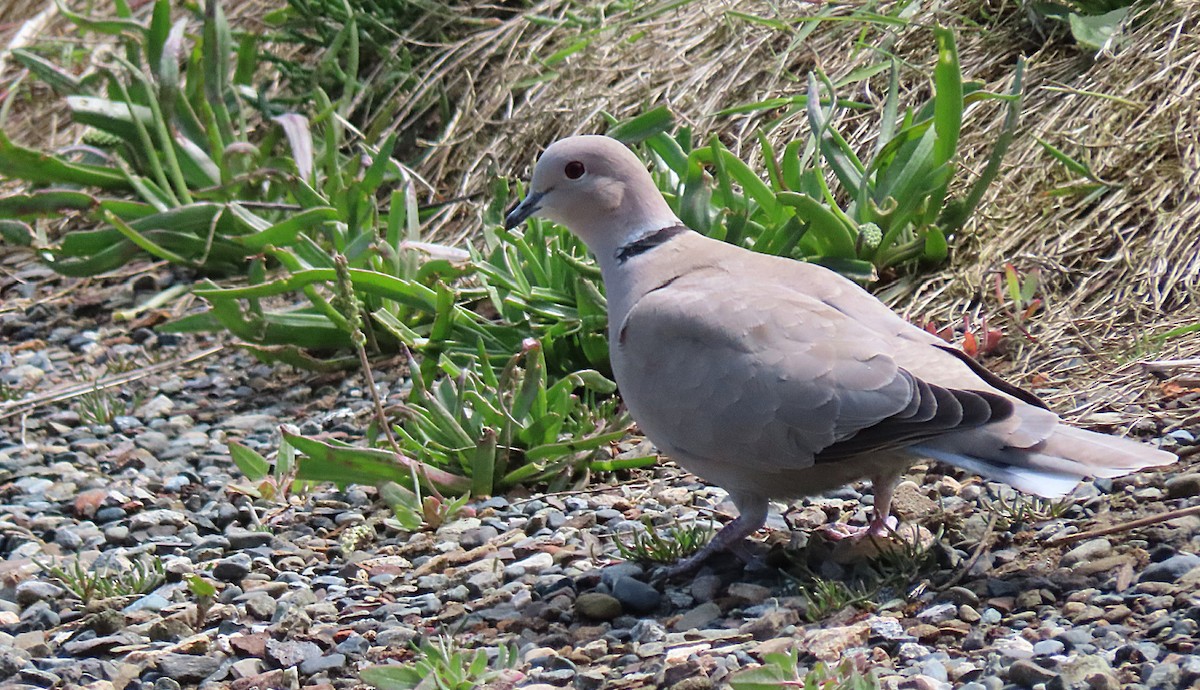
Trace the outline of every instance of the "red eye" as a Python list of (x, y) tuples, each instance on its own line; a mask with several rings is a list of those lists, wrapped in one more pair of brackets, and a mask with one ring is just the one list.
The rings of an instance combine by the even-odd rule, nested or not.
[(565, 165), (565, 175), (570, 179), (579, 179), (585, 172), (585, 168), (582, 162), (576, 161), (571, 161)]

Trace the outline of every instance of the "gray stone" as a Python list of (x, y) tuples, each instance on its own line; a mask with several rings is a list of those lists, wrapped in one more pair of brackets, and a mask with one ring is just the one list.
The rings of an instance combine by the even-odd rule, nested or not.
[(958, 586), (949, 588), (945, 593), (945, 596), (955, 603), (961, 605), (965, 604), (974, 607), (978, 607), (980, 601), (978, 596), (972, 591), (964, 587)]
[(20, 621), (30, 628), (44, 630), (57, 627), (61, 621), (61, 616), (44, 601), (36, 601), (23, 611), (20, 616)]
[(1107, 539), (1099, 538), (1086, 541), (1066, 552), (1059, 561), (1061, 566), (1069, 568), (1084, 562), (1098, 559), (1110, 555), (1112, 551), (1112, 545)]
[(1048, 682), (1056, 676), (1054, 672), (1046, 669), (1031, 661), (1022, 659), (1012, 662), (1007, 671), (1007, 677), (1010, 682), (1030, 689), (1036, 684)]
[(225, 532), (225, 537), (228, 541), (229, 549), (238, 551), (270, 545), (274, 539), (274, 535), (267, 531), (249, 530), (234, 526), (230, 526)]
[(1166, 481), (1166, 486), (1168, 498), (1185, 498), (1200, 495), (1200, 473), (1188, 473), (1173, 477)]
[(248, 614), (259, 620), (268, 621), (273, 617), (277, 606), (276, 600), (268, 594), (261, 592), (256, 592), (247, 597), (244, 603), (245, 609)]
[(1095, 655), (1079, 655), (1059, 665), (1055, 677), (1047, 683), (1047, 690), (1092, 690), (1095, 683), (1105, 683), (1109, 680), (1119, 686), (1107, 661), (1102, 657)]
[(486, 525), (478, 527), (464, 530), (459, 538), (459, 543), (462, 548), (468, 550), (477, 548), (496, 539), (499, 535), (499, 531), (494, 527)]
[(307, 661), (318, 659), (324, 654), (321, 648), (315, 643), (307, 641), (279, 641), (270, 638), (266, 643), (266, 655), (285, 668), (299, 665)]
[(924, 623), (933, 625), (955, 619), (958, 613), (958, 607), (952, 603), (946, 603), (933, 606), (922, 611), (916, 615), (916, 618)]
[(220, 654), (198, 655), (171, 653), (161, 655), (158, 660), (158, 669), (163, 675), (182, 683), (195, 683), (216, 672), (224, 661), (224, 657)]
[(886, 616), (873, 616), (866, 621), (871, 629), (871, 637), (899, 643), (911, 643), (917, 641), (914, 637), (908, 634), (897, 619)]
[(1178, 664), (1172, 663), (1162, 663), (1157, 665), (1146, 680), (1145, 683), (1149, 690), (1173, 690), (1183, 687), (1182, 680), (1182, 670)]
[(413, 628), (401, 625), (380, 631), (376, 634), (375, 645), (390, 649), (397, 649), (406, 647), (416, 637), (417, 633)]
[(1195, 568), (1200, 567), (1200, 556), (1189, 553), (1181, 553), (1146, 567), (1139, 578), (1139, 582), (1175, 582)]
[(23, 650), (5, 645), (0, 645), (0, 678), (13, 678), (21, 669), (26, 667), (30, 662), (30, 655)]
[(1065, 646), (1063, 642), (1051, 639), (1040, 641), (1034, 644), (1033, 649), (1034, 656), (1050, 656), (1060, 654), (1065, 651)]
[(661, 601), (661, 594), (653, 587), (639, 580), (628, 577), (618, 577), (611, 586), (611, 593), (622, 605), (625, 610), (637, 614), (644, 614), (649, 613), (657, 609)]
[(138, 611), (150, 611), (155, 612), (160, 611), (170, 605), (170, 601), (155, 592), (141, 597), (121, 610), (125, 613), (130, 613)]
[(16, 602), (24, 608), (38, 601), (51, 600), (59, 598), (65, 593), (64, 589), (51, 583), (40, 580), (28, 580), (17, 585), (14, 593)]
[(727, 592), (729, 596), (741, 599), (753, 604), (759, 604), (766, 600), (771, 594), (771, 590), (767, 587), (761, 585), (750, 583), (733, 583), (728, 587)]
[(712, 601), (716, 596), (720, 588), (722, 581), (720, 577), (716, 575), (702, 575), (695, 578), (692, 582), (690, 587), (690, 591), (694, 599), (699, 602)]
[(225, 582), (238, 582), (247, 576), (251, 570), (251, 560), (248, 555), (239, 553), (221, 560), (217, 562), (213, 569), (212, 573), (215, 578)]
[(189, 520), (186, 514), (178, 511), (163, 509), (139, 512), (130, 518), (130, 529), (134, 531), (145, 530), (155, 527), (168, 526), (179, 528), (189, 525)]
[(340, 653), (336, 653), (328, 655), (306, 660), (300, 664), (299, 670), (301, 674), (308, 675), (312, 675), (326, 671), (341, 668), (346, 665), (346, 656)]
[(237, 415), (227, 418), (221, 424), (224, 428), (233, 429), (244, 431), (250, 431), (274, 429), (280, 422), (275, 416), (266, 414), (251, 414)]
[(644, 575), (644, 569), (639, 564), (628, 561), (618, 563), (607, 566), (602, 569), (600, 574), (601, 582), (607, 585), (611, 588), (617, 580), (624, 577), (636, 579), (641, 579)]
[(685, 613), (672, 625), (672, 629), (678, 632), (685, 632), (691, 630), (701, 629), (721, 617), (721, 609), (715, 602), (705, 602)]
[(366, 654), (370, 647), (370, 643), (362, 635), (356, 634), (352, 634), (338, 644), (335, 648), (336, 652), (349, 656), (362, 656)]

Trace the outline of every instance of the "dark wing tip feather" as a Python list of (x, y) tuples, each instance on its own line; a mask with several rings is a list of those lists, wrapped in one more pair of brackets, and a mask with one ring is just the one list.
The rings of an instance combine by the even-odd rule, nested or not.
[(910, 403), (905, 409), (823, 449), (815, 455), (816, 462), (831, 461), (877, 451), (899, 448), (921, 442), (950, 432), (973, 428), (1006, 419), (1016, 412), (1014, 403), (1003, 396), (991, 392), (951, 389), (929, 384), (901, 368), (900, 374), (913, 382), (914, 397), (920, 399), (916, 405)]

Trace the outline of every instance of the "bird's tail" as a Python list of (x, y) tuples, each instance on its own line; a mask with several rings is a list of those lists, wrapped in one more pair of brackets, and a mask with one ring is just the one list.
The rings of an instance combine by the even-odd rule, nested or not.
[(1122, 476), (1149, 467), (1171, 464), (1178, 459), (1174, 454), (1137, 441), (1077, 429), (1059, 424), (1045, 440), (1026, 448), (996, 445), (994, 437), (989, 437), (986, 427), (911, 447), (913, 452), (971, 471), (993, 480), (1004, 482), (1021, 491), (1049, 498), (1061, 497), (1071, 492), (1081, 480), (1095, 477), (1108, 478)]

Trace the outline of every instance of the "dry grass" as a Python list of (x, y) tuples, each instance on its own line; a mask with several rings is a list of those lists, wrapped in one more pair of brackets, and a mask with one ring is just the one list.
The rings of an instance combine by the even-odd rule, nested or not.
[[(728, 117), (713, 117), (721, 109), (773, 97), (803, 94), (807, 72), (817, 65), (836, 79), (881, 59), (878, 46), (887, 45), (909, 65), (902, 78), (913, 95), (927, 91), (934, 44), (928, 27), (937, 22), (956, 26), (964, 75), (1003, 90), (1020, 53), (1031, 56), (1023, 128), (1009, 155), (1008, 163), (965, 237), (958, 238), (953, 264), (935, 275), (899, 278), (885, 294), (893, 304), (913, 316), (955, 321), (981, 296), (985, 313), (1000, 312), (990, 285), (1002, 262), (1042, 269), (1043, 296), (1051, 307), (1030, 325), (1036, 343), (1015, 336), (1004, 364), (1010, 377), (1027, 384), (1035, 374), (1055, 406), (1075, 417), (1112, 409), (1123, 423), (1146, 417), (1157, 427), (1183, 424), (1194, 411), (1167, 408), (1160, 389), (1135, 360), (1200, 357), (1200, 334), (1172, 339), (1147, 351), (1146, 337), (1200, 318), (1200, 0), (1154, 5), (1117, 53), (1093, 60), (1060, 41), (1042, 45), (1014, 0), (954, 0), (917, 12), (901, 27), (856, 22), (803, 22), (823, 11), (841, 19), (866, 8), (883, 15), (902, 7), (895, 3), (807, 4), (702, 0), (601, 5), (570, 0), (543, 0), (521, 14), (491, 5), (471, 36), (440, 48), (424, 67), (416, 94), (394, 94), (404, 101), (386, 129), (420, 133), (417, 169), (430, 184), (430, 199), (469, 198), (446, 206), (431, 231), (444, 240), (464, 241), (480, 229), (481, 195), (493, 175), (523, 176), (544, 145), (570, 133), (604, 131), (603, 111), (624, 118), (663, 103), (701, 135), (714, 133), (755, 165), (754, 131), (769, 124), (776, 143), (804, 135), (805, 117), (766, 111)], [(1069, 174), (1025, 134), (1036, 135), (1084, 160), (1115, 187), (1087, 205), (1078, 197), (1049, 197), (1046, 192), (1069, 181)], [(968, 113), (962, 165), (974, 171), (990, 148), (996, 105), (981, 104)], [(868, 146), (877, 124), (872, 114), (846, 114), (840, 128), (857, 146)], [(879, 104), (886, 84), (878, 77), (849, 86), (841, 95)], [(24, 125), (16, 138), (35, 144), (42, 113), (16, 108), (13, 123)], [(225, 3), (228, 14), (249, 22), (267, 6), (262, 0)], [(48, 24), (46, 35), (62, 36), (62, 21)], [(740, 18), (734, 11), (767, 19), (766, 23)], [(580, 50), (548, 64), (571, 45)]]

